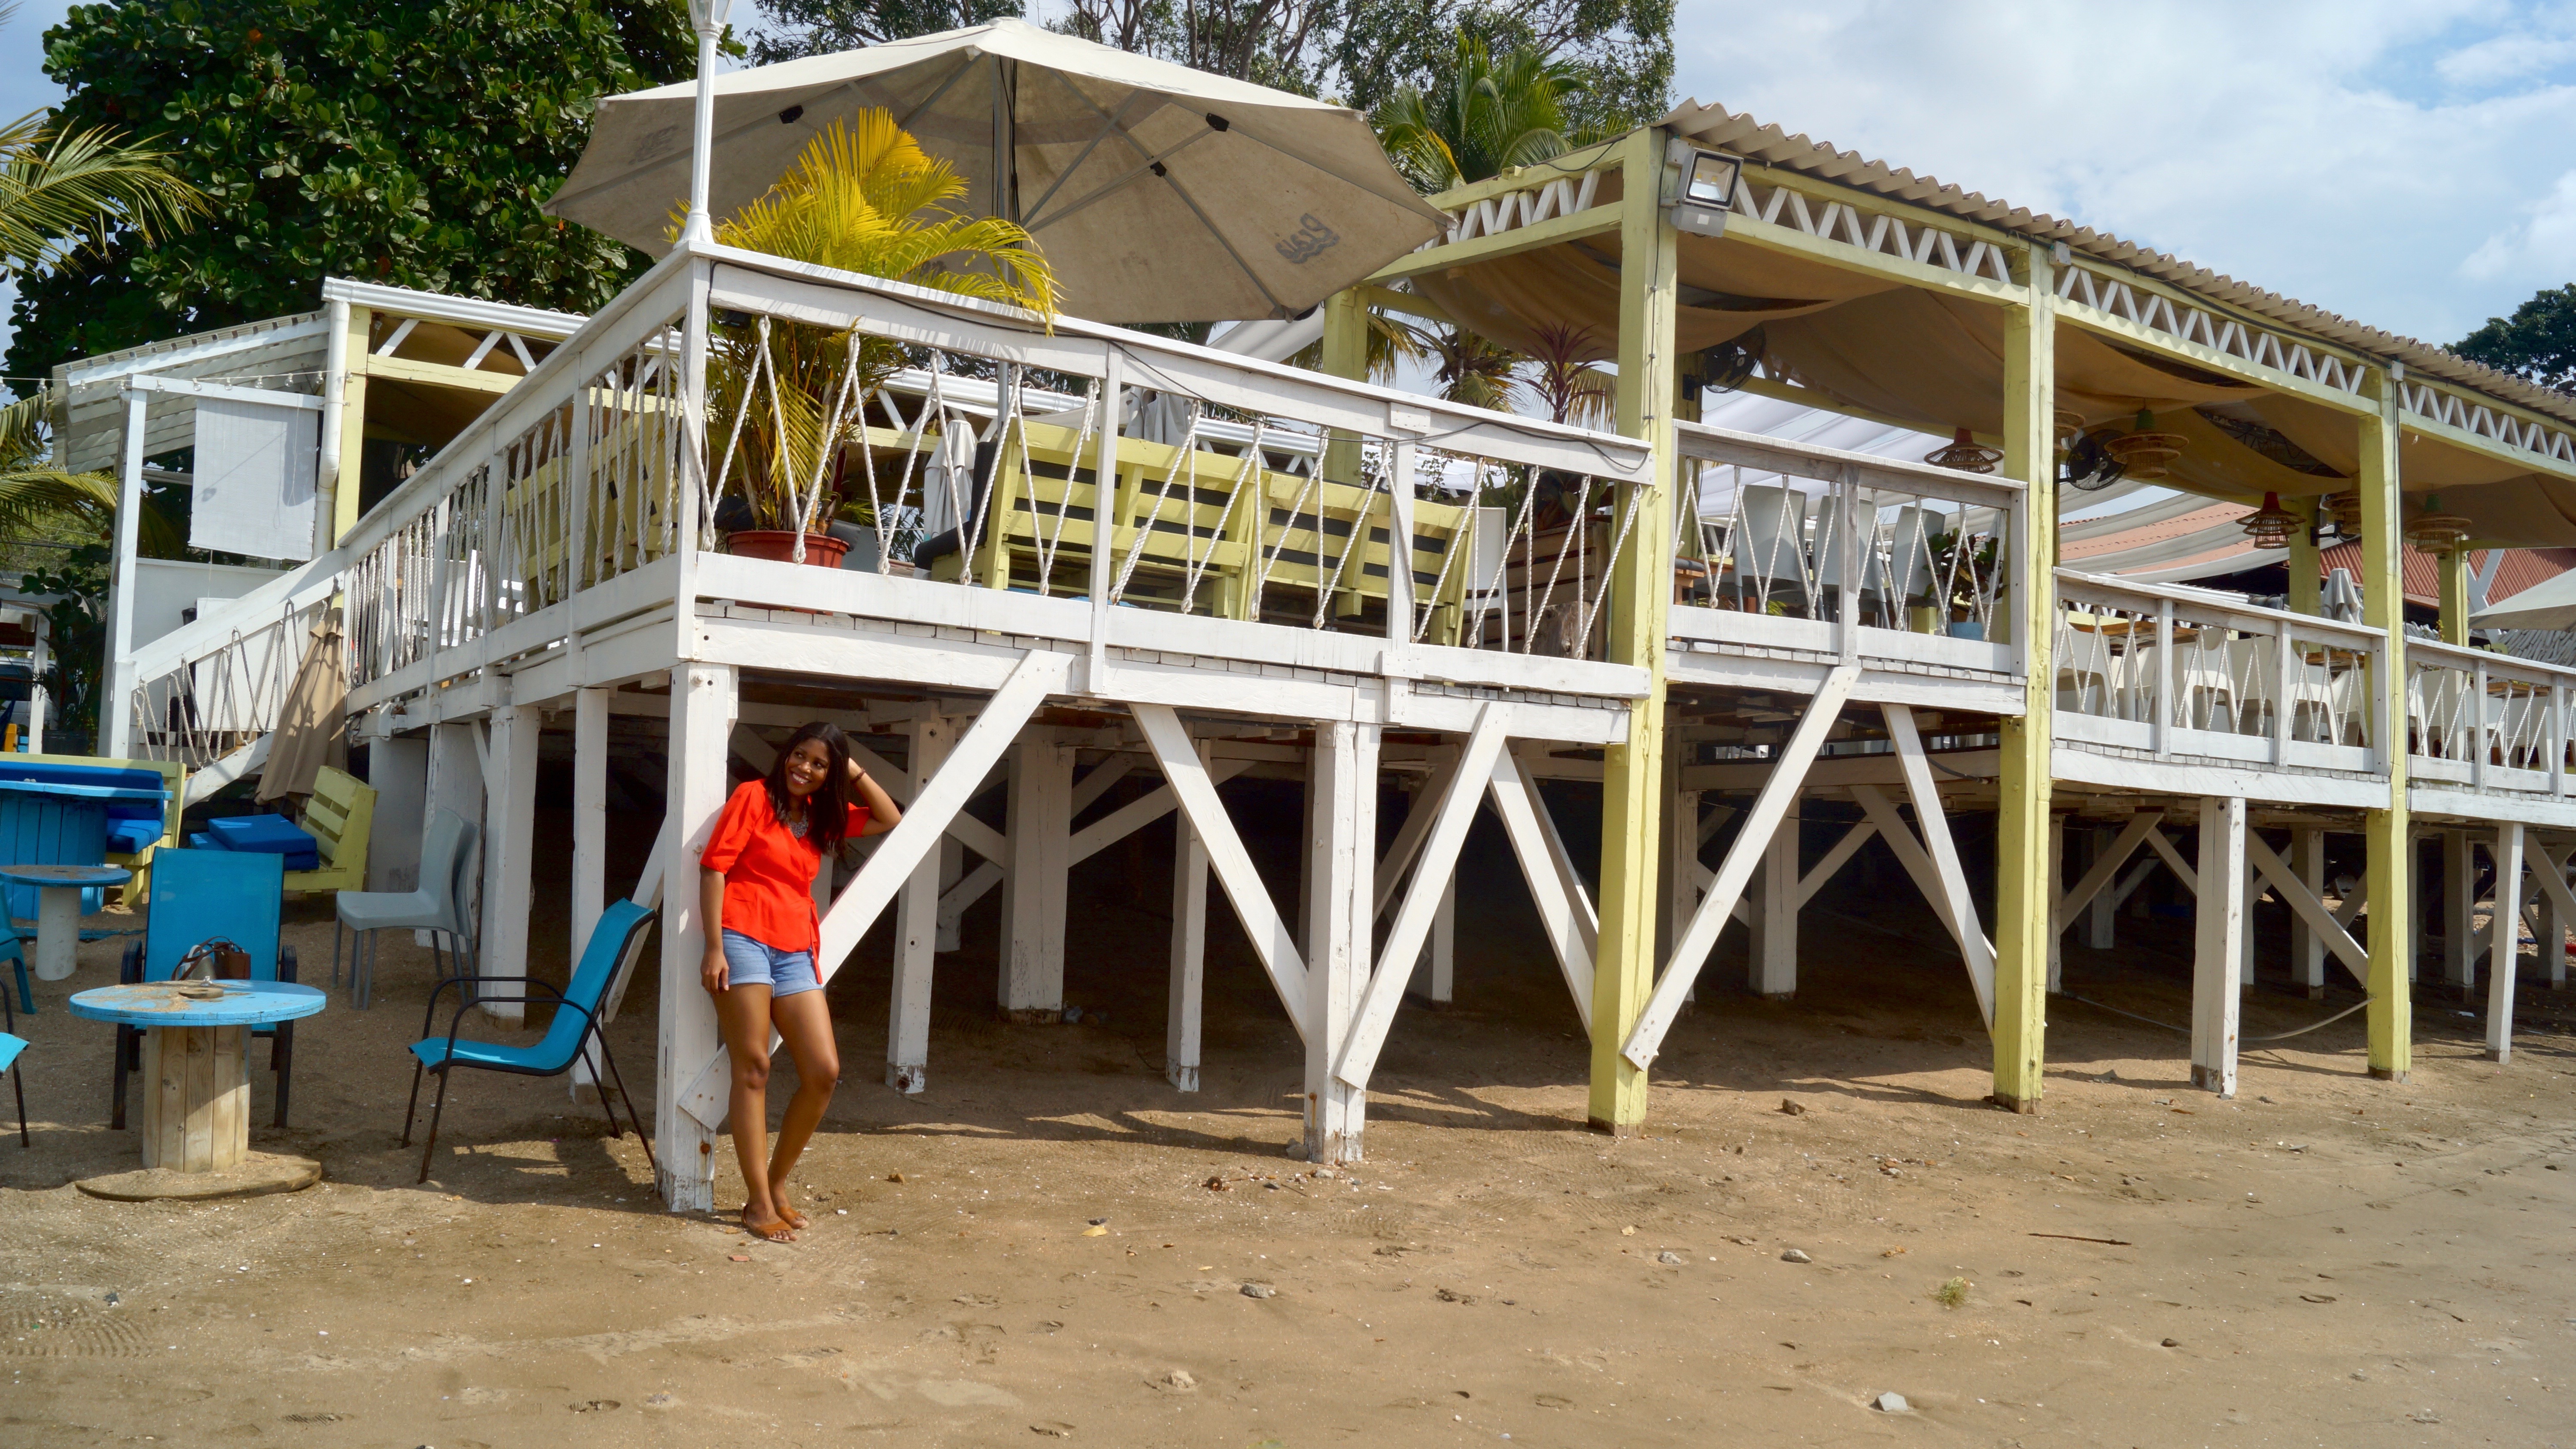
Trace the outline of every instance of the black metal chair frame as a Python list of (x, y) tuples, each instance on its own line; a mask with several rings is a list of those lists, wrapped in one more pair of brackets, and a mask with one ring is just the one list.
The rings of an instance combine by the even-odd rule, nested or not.
[[(23, 1088), (23, 1051), (19, 1058), (11, 1062), (9, 1069), (15, 1095), (23, 1149), (31, 1149), (32, 1144), (28, 1129)], [(5, 1013), (5, 1026), (0, 1028), (15, 1036), (15, 1011), (4, 985), (0, 985), (0, 1013)]]

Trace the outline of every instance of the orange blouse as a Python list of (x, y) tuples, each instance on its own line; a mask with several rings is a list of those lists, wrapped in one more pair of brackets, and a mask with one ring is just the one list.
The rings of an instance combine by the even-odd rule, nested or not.
[[(819, 950), (819, 920), (810, 894), (822, 859), (812, 839), (795, 836), (778, 818), (763, 780), (751, 780), (738, 787), (729, 798), (701, 855), (702, 866), (725, 875), (721, 929), (732, 930), (780, 951)], [(858, 838), (872, 817), (868, 806), (850, 805), (844, 838)]]

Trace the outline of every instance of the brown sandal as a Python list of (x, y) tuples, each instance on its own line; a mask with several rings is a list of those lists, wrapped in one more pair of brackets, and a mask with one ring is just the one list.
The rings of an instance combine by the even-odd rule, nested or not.
[(784, 1217), (764, 1223), (756, 1223), (746, 1215), (741, 1217), (741, 1227), (746, 1234), (771, 1243), (790, 1243), (795, 1241), (793, 1230), (795, 1225)]
[(781, 1218), (790, 1228), (800, 1231), (806, 1229), (810, 1224), (810, 1219), (804, 1214), (790, 1206), (779, 1204), (778, 1209)]

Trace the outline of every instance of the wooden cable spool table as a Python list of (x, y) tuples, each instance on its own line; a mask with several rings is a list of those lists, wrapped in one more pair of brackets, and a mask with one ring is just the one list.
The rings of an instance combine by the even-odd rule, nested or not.
[(85, 1018), (137, 1027), (143, 1031), (141, 1139), (143, 1170), (87, 1179), (77, 1185), (90, 1195), (128, 1200), (238, 1196), (295, 1190), (319, 1180), (319, 1165), (307, 1159), (249, 1151), (251, 1100), (248, 1073), (250, 1028), (317, 1014), (328, 1002), (322, 989), (290, 982), (229, 980), (122, 984), (79, 992), (68, 1000), (71, 1012)]

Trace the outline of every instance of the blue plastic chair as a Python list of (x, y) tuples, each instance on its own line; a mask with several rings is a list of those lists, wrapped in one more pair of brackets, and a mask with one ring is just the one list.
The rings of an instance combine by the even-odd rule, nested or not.
[[(602, 1000), (630, 951), (639, 950), (655, 912), (630, 900), (617, 900), (605, 909), (565, 989), (526, 977), (454, 977), (437, 983), (424, 1016), (422, 1039), (409, 1048), (416, 1058), (415, 1075), (401, 1145), (408, 1147), (423, 1071), (438, 1073), (440, 1084), (417, 1181), (426, 1181), (452, 1070), (460, 1066), (542, 1077), (567, 1073), (587, 1043), (596, 1037), (600, 1056), (651, 1161), (651, 1138), (624, 1087), (597, 1017)], [(463, 1014), (475, 1006), (500, 1001), (551, 1003), (556, 1009), (547, 1035), (532, 1046), (512, 1047), (458, 1037)], [(445, 1037), (430, 1036), (438, 996), (451, 987), (464, 988)], [(613, 1137), (623, 1137), (613, 1105), (607, 1115)]]
[[(250, 955), (252, 980), (295, 982), (297, 969), (294, 949), (281, 943), (284, 858), (219, 850), (165, 849), (157, 852), (144, 941), (129, 944), (122, 959), (120, 983), (169, 980), (181, 960), (211, 938), (225, 938)], [(271, 1068), (276, 1077), (275, 1127), (287, 1127), (295, 1024), (291, 1021), (251, 1029), (272, 1039)], [(127, 1075), (140, 1067), (140, 1030), (120, 1024), (114, 1073), (112, 1126), (125, 1127)]]

